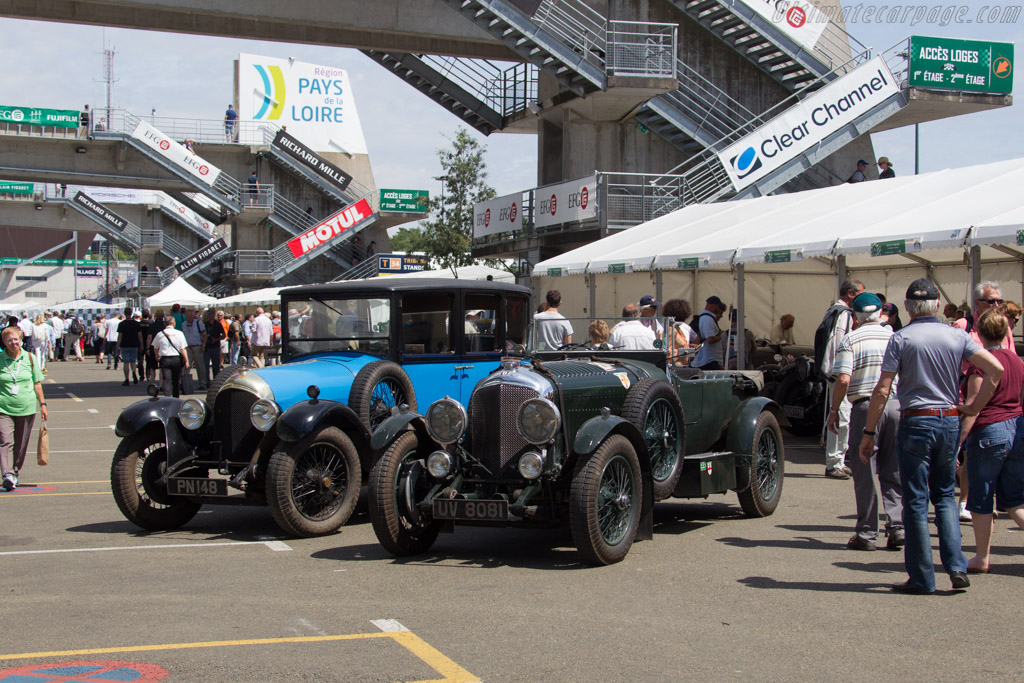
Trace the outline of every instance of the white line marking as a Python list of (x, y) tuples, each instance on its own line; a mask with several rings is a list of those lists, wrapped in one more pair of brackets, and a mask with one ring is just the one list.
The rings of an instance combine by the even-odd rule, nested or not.
[(107, 449), (81, 450), (51, 450), (50, 453), (58, 454), (81, 453), (110, 453), (112, 452), (109, 448)]
[(114, 429), (116, 425), (109, 425), (105, 426), (83, 427), (48, 427), (48, 431), (63, 430), (77, 430), (75, 431), (90, 429)]
[(94, 409), (90, 408), (91, 409), (87, 409), (86, 412), (97, 414), (99, 413), (98, 409)]
[(309, 632), (323, 636), (328, 634), (325, 631), (315, 625), (306, 619), (300, 618), (296, 621)]
[(381, 630), (383, 632), (389, 633), (396, 632), (405, 632), (409, 630), (406, 627), (396, 620), (392, 619), (383, 619), (379, 620), (371, 620), (371, 623)]
[[(68, 553), (117, 551), (128, 550), (144, 550), (178, 548), (202, 548), (232, 546), (264, 545), (272, 550), (292, 549), (282, 542), (250, 541), (228, 541), (223, 542), (173, 544), (88, 548), (56, 549), (0, 552), (1, 556)], [(284, 547), (272, 547), (272, 544), (277, 544)]]
[(289, 545), (281, 541), (264, 541), (265, 546), (273, 551), (291, 551), (292, 549)]
[(82, 410), (50, 410), (48, 414), (69, 413), (98, 413), (99, 411), (95, 409), (84, 409)]

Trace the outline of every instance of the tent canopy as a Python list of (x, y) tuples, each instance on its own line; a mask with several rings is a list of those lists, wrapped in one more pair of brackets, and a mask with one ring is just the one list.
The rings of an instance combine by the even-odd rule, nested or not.
[(627, 270), (671, 270), (693, 268), (695, 258), (700, 267), (727, 267), (740, 263), (749, 265), (772, 263), (778, 251), (788, 261), (846, 256), (849, 267), (882, 268), (911, 260), (937, 262), (962, 262), (964, 248), (976, 245), (1017, 244), (1016, 232), (1024, 227), (1024, 195), (1018, 191), (1024, 181), (1024, 158), (875, 182), (849, 184), (797, 193), (687, 207), (542, 262), (536, 266), (542, 276), (552, 268), (560, 268), (564, 274), (607, 273), (611, 264), (624, 264)]
[(280, 290), (287, 287), (268, 287), (239, 294), (217, 300), (217, 305), (226, 307), (235, 306), (248, 306), (279, 305), (280, 301)]
[(201, 293), (191, 285), (182, 277), (178, 277), (162, 290), (148, 298), (150, 308), (169, 307), (176, 303), (185, 306), (199, 306), (213, 304), (217, 302), (216, 298)]

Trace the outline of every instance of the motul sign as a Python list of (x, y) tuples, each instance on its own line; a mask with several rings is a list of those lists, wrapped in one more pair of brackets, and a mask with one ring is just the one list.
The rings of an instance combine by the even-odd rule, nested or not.
[(336, 240), (347, 233), (351, 233), (355, 227), (372, 217), (373, 211), (368, 201), (364, 198), (340, 211), (304, 233), (289, 241), (288, 245), (294, 257), (298, 258), (326, 243)]

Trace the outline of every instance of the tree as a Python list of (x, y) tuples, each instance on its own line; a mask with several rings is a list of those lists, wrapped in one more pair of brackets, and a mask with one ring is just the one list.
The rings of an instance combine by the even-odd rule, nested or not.
[(431, 199), (430, 208), (435, 218), (421, 222), (423, 240), (420, 247), (433, 262), (456, 273), (457, 267), (473, 265), (471, 251), (474, 217), (473, 204), (495, 197), (496, 191), (486, 183), (486, 165), (483, 158), (486, 148), (473, 138), (466, 128), (459, 128), (450, 148), (437, 151), (445, 179), (443, 196)]
[(423, 244), (424, 240), (422, 231), (417, 228), (409, 228), (401, 227), (390, 239), (391, 250), (408, 253), (421, 252), (424, 248)]

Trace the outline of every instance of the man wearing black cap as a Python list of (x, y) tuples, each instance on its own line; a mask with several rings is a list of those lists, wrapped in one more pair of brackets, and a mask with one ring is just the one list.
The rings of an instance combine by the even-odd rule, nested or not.
[(855, 172), (850, 177), (847, 182), (850, 183), (856, 183), (863, 182), (867, 180), (865, 173), (868, 167), (868, 163), (863, 160), (858, 160)]
[(718, 321), (727, 308), (719, 297), (712, 295), (706, 299), (705, 309), (697, 317), (697, 332), (699, 339), (703, 342), (694, 359), (693, 365), (703, 370), (721, 370), (723, 366), (722, 333), (718, 325)]
[(664, 331), (663, 325), (656, 318), (661, 303), (652, 295), (644, 295), (639, 302), (640, 311), (639, 314), (643, 324), (653, 330), (657, 339), (662, 340)]
[[(942, 564), (956, 590), (968, 588), (967, 562), (961, 548), (961, 533), (954, 494), (956, 458), (960, 431), (959, 414), (976, 415), (990, 399), (1003, 373), (1003, 368), (996, 358), (961, 330), (943, 324), (938, 320), (939, 291), (928, 279), (917, 279), (907, 289), (905, 307), (912, 320), (893, 335), (886, 349), (878, 382), (873, 390), (859, 450), (861, 462), (866, 464), (874, 452), (876, 431), (895, 377), (899, 375), (898, 399), (902, 415), (896, 439), (901, 483), (905, 537), (904, 562), (910, 579), (892, 587), (896, 592), (921, 595), (935, 592), (935, 579), (927, 515), (929, 499), (933, 502)], [(969, 405), (958, 406), (960, 367), (967, 360), (983, 372), (983, 383), (980, 392)]]

